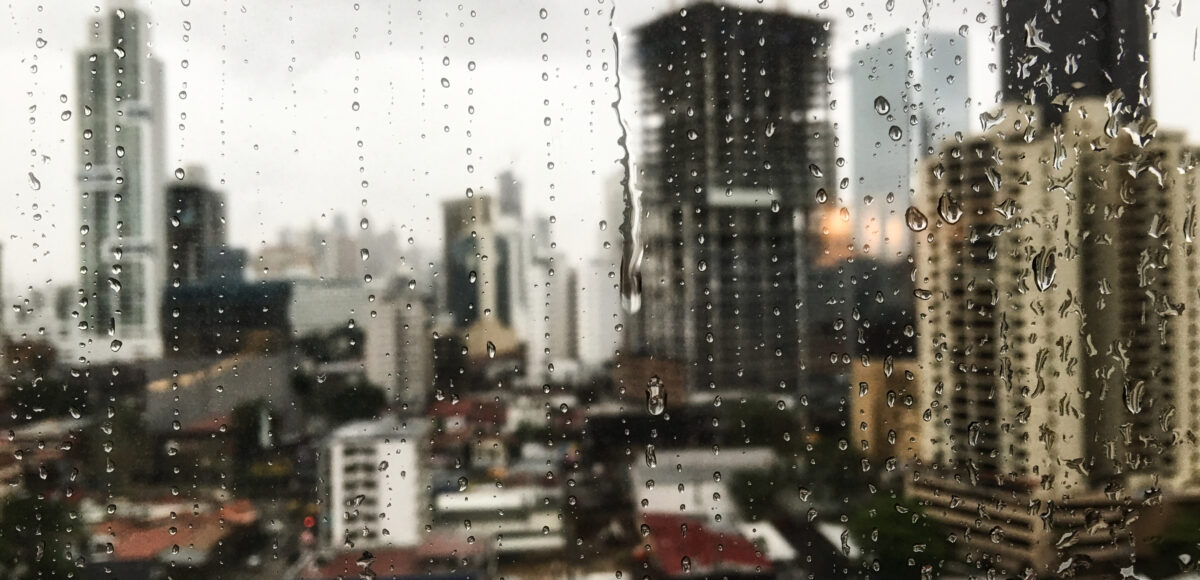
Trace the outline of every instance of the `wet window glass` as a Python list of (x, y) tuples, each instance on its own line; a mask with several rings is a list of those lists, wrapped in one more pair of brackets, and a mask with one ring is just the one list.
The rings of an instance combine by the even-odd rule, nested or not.
[(1200, 573), (1200, 266), (1197, 244), (1197, 13), (1184, 0), (692, 0), (263, 2), (131, 0), (119, 2), (12, 3), (0, 9), (0, 203), (0, 475), (0, 578), (579, 579), (1191, 578)]

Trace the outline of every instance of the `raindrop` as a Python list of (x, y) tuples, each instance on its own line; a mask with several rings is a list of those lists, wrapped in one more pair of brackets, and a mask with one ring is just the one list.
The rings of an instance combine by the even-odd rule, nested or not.
[(665, 390), (665, 384), (656, 374), (649, 379), (646, 390), (646, 395), (647, 411), (652, 415), (658, 416), (664, 413), (666, 405), (667, 394)]
[(364, 230), (368, 229), (369, 225), (369, 220), (365, 217), (361, 219), (360, 224), (360, 228)]
[(32, 172), (28, 172), (28, 176), (30, 188), (35, 191), (40, 190), (41, 186), (40, 180)]
[(119, 340), (115, 339), (110, 342), (110, 349), (114, 352), (118, 352), (124, 344)]
[(900, 141), (903, 136), (903, 133), (900, 127), (893, 124), (889, 129), (888, 134), (892, 141)]
[(1050, 288), (1056, 275), (1055, 254), (1053, 249), (1046, 250), (1044, 247), (1033, 259), (1033, 271), (1037, 288), (1043, 292)]
[(185, 177), (185, 170), (182, 168), (176, 168), (174, 174), (176, 179), (179, 180), (183, 180)]
[(463, 476), (458, 478), (458, 492), (466, 492), (469, 482), (467, 477)]
[(369, 259), (369, 250), (365, 248), (361, 249), (360, 250), (360, 256), (362, 261), (365, 261)]
[(655, 447), (653, 444), (647, 444), (645, 448), (645, 460), (646, 464), (649, 468), (653, 468), (657, 467), (657, 461)]
[(496, 355), (496, 348), (495, 344), (491, 341), (487, 341), (486, 346), (487, 355), (489, 359), (494, 359)]
[(888, 100), (882, 96), (877, 96), (874, 101), (874, 107), (876, 112), (881, 115), (885, 115), (890, 112), (890, 104)]
[(1143, 401), (1145, 394), (1145, 382), (1140, 380), (1131, 384), (1127, 382), (1124, 387), (1123, 397), (1126, 408), (1133, 414), (1138, 414), (1142, 412), (1143, 408)]
[(907, 226), (914, 232), (919, 232), (925, 230), (928, 225), (928, 219), (919, 209), (914, 206), (910, 206), (905, 213), (905, 218)]
[(947, 224), (955, 224), (961, 219), (963, 212), (957, 201), (952, 198), (948, 193), (944, 193), (939, 199), (937, 207), (938, 213)]

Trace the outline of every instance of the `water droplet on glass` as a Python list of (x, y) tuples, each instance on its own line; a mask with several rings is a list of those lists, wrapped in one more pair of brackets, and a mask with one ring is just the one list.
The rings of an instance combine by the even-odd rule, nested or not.
[(1145, 382), (1138, 380), (1131, 384), (1126, 382), (1123, 392), (1123, 398), (1126, 408), (1133, 414), (1138, 414), (1142, 412), (1143, 408), (1143, 401), (1145, 394)]
[(877, 96), (874, 101), (874, 107), (876, 112), (881, 115), (885, 115), (890, 112), (890, 104), (888, 100), (882, 96)]
[(40, 190), (41, 186), (40, 180), (32, 172), (28, 172), (28, 177), (30, 188), (35, 191)]
[(928, 225), (928, 218), (919, 209), (914, 206), (910, 206), (905, 213), (905, 218), (907, 226), (914, 232), (919, 232), (925, 230)]
[(1036, 285), (1039, 290), (1043, 292), (1050, 288), (1054, 280), (1056, 274), (1055, 257), (1055, 253), (1053, 249), (1043, 249), (1033, 257), (1033, 271)]
[(369, 225), (369, 219), (365, 217), (361, 219), (360, 224), (360, 228), (364, 230), (368, 229)]
[(464, 477), (459, 477), (457, 482), (458, 486), (458, 492), (465, 492), (469, 484), (469, 481), (467, 477), (463, 476)]
[(182, 168), (176, 168), (174, 172), (175, 178), (178, 180), (183, 180), (185, 177), (185, 170)]
[(955, 224), (961, 219), (963, 212), (957, 201), (952, 198), (948, 193), (944, 193), (939, 199), (937, 207), (939, 214), (946, 223), (951, 224)]
[(655, 446), (652, 444), (647, 444), (645, 448), (645, 460), (647, 467), (653, 468), (657, 467), (657, 462)]
[(119, 340), (113, 339), (110, 344), (110, 349), (114, 352), (118, 352), (124, 344)]
[(892, 124), (888, 131), (889, 138), (894, 141), (900, 141), (903, 136), (903, 133), (900, 127)]
[(496, 355), (496, 346), (492, 341), (488, 341), (486, 344), (487, 355), (489, 359), (494, 359)]
[(657, 376), (652, 376), (648, 382), (646, 390), (646, 396), (647, 410), (650, 414), (655, 416), (662, 415), (665, 410), (667, 395), (664, 382)]

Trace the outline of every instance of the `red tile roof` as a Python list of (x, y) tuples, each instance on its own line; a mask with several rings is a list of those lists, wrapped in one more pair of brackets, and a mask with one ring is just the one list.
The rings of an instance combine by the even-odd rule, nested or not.
[(339, 553), (333, 560), (320, 567), (312, 567), (301, 575), (301, 579), (359, 578), (369, 568), (378, 575), (383, 577), (409, 575), (420, 571), (420, 560), (414, 548), (387, 548), (378, 550), (358, 550)]
[(91, 530), (96, 539), (113, 544), (113, 559), (117, 561), (142, 561), (156, 559), (161, 554), (175, 546), (208, 552), (232, 531), (232, 527), (253, 523), (258, 518), (253, 506), (248, 500), (235, 500), (214, 511), (199, 514), (183, 513), (176, 519), (160, 519), (149, 521), (131, 518), (117, 518), (94, 525)]
[[(769, 574), (772, 569), (770, 561), (752, 542), (733, 529), (712, 529), (708, 523), (696, 518), (666, 514), (651, 513), (642, 515), (642, 522), (650, 528), (647, 544), (652, 548), (644, 555), (651, 560), (652, 565), (668, 576), (700, 575), (737, 572)], [(685, 570), (685, 557), (690, 564), (690, 571)]]

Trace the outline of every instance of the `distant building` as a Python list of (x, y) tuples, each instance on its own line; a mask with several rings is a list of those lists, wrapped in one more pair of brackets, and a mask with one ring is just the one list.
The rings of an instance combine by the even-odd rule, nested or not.
[(1142, 116), (1150, 114), (1150, 14), (1143, 1), (1103, 0), (1084, 2), (1049, 2), (1042, 0), (1009, 0), (1000, 7), (1001, 56), (1003, 71), (1001, 87), (1004, 101), (1033, 104), (1038, 107), (1046, 124), (1059, 121), (1067, 103), (1053, 104), (1060, 94), (1080, 98), (1104, 99), (1115, 90), (1123, 92), (1124, 110), (1119, 116), (1125, 118), (1140, 105)]
[(404, 260), (400, 252), (395, 231), (385, 227), (373, 226), (364, 218), (353, 228), (343, 214), (335, 214), (326, 228), (313, 226), (300, 232), (285, 229), (275, 243), (266, 245), (250, 254), (246, 274), (250, 279), (318, 280), (342, 282), (352, 280), (361, 281), (369, 279), (388, 280), (401, 272)]
[(363, 359), (367, 381), (382, 388), (388, 393), (388, 403), (399, 407), (404, 406), (413, 412), (422, 412), (429, 399), (433, 388), (434, 341), (430, 297), (398, 280), (374, 305), (373, 315), (361, 320), (366, 341)]
[(584, 262), (578, 272), (577, 289), (578, 330), (577, 334), (579, 359), (585, 365), (599, 365), (613, 360), (622, 340), (622, 334), (617, 330), (622, 324), (624, 312), (620, 304), (620, 294), (616, 272), (619, 267), (619, 261), (615, 262), (605, 258), (596, 258)]
[(79, 318), (78, 287), (64, 285), (42, 288), (32, 287), (18, 296), (19, 302), (13, 304), (0, 317), (11, 341), (44, 340), (50, 343), (63, 354), (73, 353), (79, 349), (81, 336), (78, 331)]
[(911, 233), (905, 224), (905, 212), (912, 203), (913, 167), (935, 145), (969, 128), (969, 65), (966, 39), (947, 33), (927, 31), (907, 31), (869, 42), (851, 55), (851, 140), (850, 170), (854, 200), (850, 207), (853, 223), (851, 243), (855, 254), (865, 254), (884, 261), (899, 261), (911, 254)]
[(915, 358), (894, 359), (890, 357), (869, 366), (855, 365), (848, 397), (850, 403), (849, 432), (852, 445), (858, 453), (873, 460), (884, 462), (894, 468), (911, 468), (918, 456), (922, 442), (920, 428), (922, 410), (918, 367)]
[(426, 424), (423, 420), (413, 419), (402, 422), (393, 418), (354, 422), (338, 428), (325, 440), (321, 454), (321, 494), (324, 500), (324, 517), (320, 525), (322, 546), (337, 550), (349, 547), (359, 550), (420, 546), (424, 535), (425, 508), (429, 503), (424, 475)]
[(480, 541), (492, 546), (498, 555), (511, 557), (558, 553), (567, 546), (566, 529), (563, 514), (563, 488), (528, 485), (501, 488), (489, 485), (476, 489), (438, 494), (433, 501), (435, 529), (451, 531), (462, 529), (464, 521), (470, 521), (473, 535)]
[(968, 532), (958, 546), (1012, 574), (1029, 567), (1050, 572), (1073, 555), (1086, 555), (1097, 567), (1126, 565), (1131, 549), (1128, 535), (1110, 532), (1128, 524), (1126, 506), (1157, 492), (1192, 491), (1200, 481), (1200, 450), (1188, 439), (1200, 429), (1200, 415), (1192, 411), (1200, 376), (1200, 301), (1196, 294), (1200, 257), (1193, 249), (1197, 148), (1184, 143), (1182, 134), (1155, 130), (1148, 124), (1111, 125), (1103, 99), (1078, 98), (1060, 130), (1049, 131), (1037, 121), (1034, 106), (1008, 104), (1001, 122), (987, 131), (947, 145), (923, 164), (918, 206), (929, 217), (927, 229), (918, 235), (919, 352), (925, 419), (921, 424), (925, 467), (912, 487), (935, 517)]
[[(565, 373), (579, 361), (579, 313), (576, 272), (567, 262), (565, 254), (555, 251), (548, 254), (534, 258), (528, 272), (528, 278), (531, 283), (528, 302), (530, 314), (527, 353), (527, 375), (537, 381), (546, 382), (563, 379)], [(549, 372), (552, 365), (555, 371)]]
[(163, 287), (168, 279), (165, 256), (167, 222), (162, 194), (165, 183), (165, 130), (162, 63), (150, 55), (149, 20), (134, 8), (119, 8), (104, 13), (89, 26), (88, 46), (78, 55), (76, 72), (79, 87), (77, 119), (81, 138), (79, 144), (79, 180), (81, 193), (82, 279), (85, 305), (81, 310), (81, 321), (86, 322), (90, 347), (87, 355), (93, 360), (155, 358), (162, 352), (158, 314)]
[(642, 75), (643, 130), (645, 147), (642, 240), (645, 246), (641, 308), (627, 323), (632, 354), (674, 360), (686, 365), (687, 389), (740, 388), (796, 391), (802, 371), (803, 288), (806, 278), (809, 208), (834, 171), (832, 151), (834, 137), (828, 118), (828, 23), (782, 12), (744, 9), (704, 2), (672, 13), (638, 28), (636, 52)]
[(167, 256), (169, 265), (168, 276), (172, 284), (194, 284), (214, 279), (218, 271), (217, 265), (221, 252), (225, 251), (227, 242), (224, 197), (221, 193), (210, 188), (205, 182), (204, 174), (200, 168), (192, 168), (187, 171), (185, 179), (168, 185), (166, 195), (168, 224), (167, 231)]
[(177, 286), (169, 285), (164, 293), (162, 319), (164, 357), (209, 357), (249, 352), (283, 354), (290, 343), (295, 325), (292, 318), (294, 295), (292, 286), (285, 282), (274, 281), (244, 282), (238, 280), (227, 282), (216, 279), (208, 279), (201, 282)]
[(445, 241), (443, 262), (447, 271), (446, 305), (455, 326), (466, 327), (483, 317), (492, 317), (500, 324), (520, 333), (526, 320), (524, 266), (531, 256), (521, 224), (500, 213), (495, 197), (477, 194), (473, 197), (444, 202)]
[(521, 184), (510, 169), (501, 173), (497, 178), (499, 205), (499, 209), (501, 214), (520, 220), (523, 218), (523, 193)]

